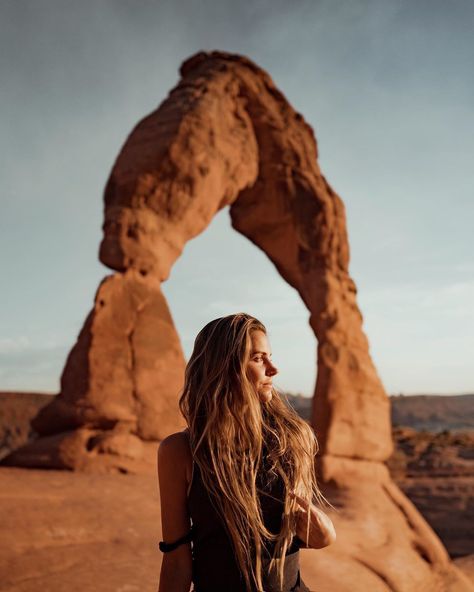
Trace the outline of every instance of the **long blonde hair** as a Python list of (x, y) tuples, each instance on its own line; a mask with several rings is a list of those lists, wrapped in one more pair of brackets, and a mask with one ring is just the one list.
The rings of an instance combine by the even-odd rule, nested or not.
[[(248, 591), (263, 590), (262, 569), (262, 552), (268, 541), (274, 542), (274, 550), (268, 567), (269, 571), (277, 567), (282, 586), (285, 554), (295, 533), (297, 502), (288, 492), (292, 492), (313, 503), (327, 502), (317, 486), (314, 462), (318, 447), (316, 436), (310, 426), (285, 402), (274, 388), (271, 400), (263, 404), (245, 371), (251, 354), (251, 333), (257, 330), (267, 333), (264, 324), (248, 314), (240, 313), (213, 320), (200, 331), (195, 340), (193, 352), (186, 368), (184, 389), (179, 401), (179, 407), (188, 424), (193, 457), (200, 470), (203, 483), (211, 497), (230, 537)], [(272, 471), (283, 479), (285, 494), (281, 530), (279, 534), (273, 534), (265, 527), (258, 497), (257, 474), (262, 461), (262, 447), (265, 443), (268, 454), (267, 461)]]

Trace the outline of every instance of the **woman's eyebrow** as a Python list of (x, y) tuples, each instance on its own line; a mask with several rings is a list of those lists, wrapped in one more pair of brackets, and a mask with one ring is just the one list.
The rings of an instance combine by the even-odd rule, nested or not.
[(251, 355), (253, 356), (254, 355), (261, 354), (266, 355), (270, 357), (272, 356), (272, 353), (268, 353), (264, 351), (252, 351)]

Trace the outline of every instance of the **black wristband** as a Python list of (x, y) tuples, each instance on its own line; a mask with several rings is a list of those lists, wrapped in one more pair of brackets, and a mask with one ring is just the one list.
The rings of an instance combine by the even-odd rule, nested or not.
[(159, 549), (164, 553), (171, 551), (175, 549), (182, 544), (192, 541), (192, 527), (191, 530), (185, 535), (172, 543), (166, 543), (163, 541), (159, 541)]

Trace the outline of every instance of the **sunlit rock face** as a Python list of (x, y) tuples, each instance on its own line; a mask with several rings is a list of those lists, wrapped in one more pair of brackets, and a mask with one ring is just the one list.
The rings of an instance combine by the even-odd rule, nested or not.
[(151, 276), (144, 277), (131, 268), (123, 274), (117, 273), (104, 279), (98, 289), (93, 310), (89, 314), (77, 340), (68, 357), (61, 380), (61, 392), (50, 404), (42, 408), (32, 422), (33, 429), (42, 437), (11, 453), (4, 462), (15, 465), (104, 472), (120, 470), (126, 472), (150, 472), (156, 464), (156, 443), (170, 433), (184, 427), (184, 421), (177, 413), (177, 403), (184, 377), (184, 358), (180, 342), (158, 280)]
[(331, 454), (374, 460), (386, 459), (392, 451), (388, 400), (368, 352), (368, 343), (362, 328), (362, 317), (356, 302), (356, 286), (348, 274), (349, 252), (344, 205), (321, 173), (317, 161), (317, 147), (312, 129), (290, 105), (266, 73), (246, 58), (220, 53), (201, 53), (186, 61), (181, 68), (182, 80), (158, 109), (138, 123), (120, 152), (106, 187), (104, 236), (100, 251), (101, 262), (120, 271), (131, 268), (164, 281), (187, 241), (202, 232), (221, 208), (229, 203), (233, 227), (261, 248), (275, 265), (285, 281), (297, 289), (310, 313), (310, 321), (318, 342), (318, 378), (313, 419), (323, 450)]
[(86, 472), (155, 472), (156, 442), (184, 425), (176, 404), (183, 381), (184, 359), (176, 331), (160, 287), (187, 241), (204, 231), (218, 211), (229, 204), (233, 227), (266, 253), (284, 279), (298, 291), (309, 312), (310, 323), (318, 342), (317, 379), (312, 419), (322, 449), (317, 469), (324, 489), (340, 511), (332, 513), (339, 539), (326, 552), (307, 552), (307, 583), (317, 588), (320, 581), (331, 582), (331, 590), (415, 591), (470, 590), (469, 583), (452, 565), (439, 539), (391, 479), (383, 462), (392, 453), (389, 402), (369, 354), (356, 297), (356, 287), (348, 272), (349, 252), (344, 205), (319, 170), (316, 141), (312, 129), (290, 105), (266, 73), (246, 58), (215, 52), (197, 54), (182, 65), (181, 80), (158, 109), (139, 122), (126, 141), (115, 162), (105, 189), (104, 235), (100, 248), (100, 260), (117, 273), (104, 279), (97, 292), (94, 305), (64, 367), (60, 395), (40, 412), (32, 424), (42, 437), (6, 458), (9, 464), (70, 469)]
[(40, 434), (57, 433), (56, 415), (64, 419), (64, 430), (81, 425), (107, 430), (119, 423), (144, 440), (161, 440), (176, 424), (176, 397), (182, 384), (184, 368), (183, 355), (165, 299), (161, 291), (159, 282), (154, 277), (143, 277), (132, 269), (122, 274), (115, 274), (104, 279), (97, 292), (95, 304), (66, 363), (61, 382), (61, 393), (52, 405), (45, 407), (33, 421), (33, 426)]

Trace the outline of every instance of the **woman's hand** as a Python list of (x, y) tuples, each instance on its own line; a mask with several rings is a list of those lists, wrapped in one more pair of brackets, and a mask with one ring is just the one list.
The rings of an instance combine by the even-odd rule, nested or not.
[[(318, 549), (328, 546), (336, 540), (336, 533), (332, 522), (328, 516), (321, 510), (294, 493), (290, 491), (290, 496), (296, 499), (300, 508), (297, 512), (296, 527), (296, 534), (300, 540), (304, 542), (307, 547)], [(309, 515), (309, 533), (307, 538), (307, 529), (308, 513)]]

